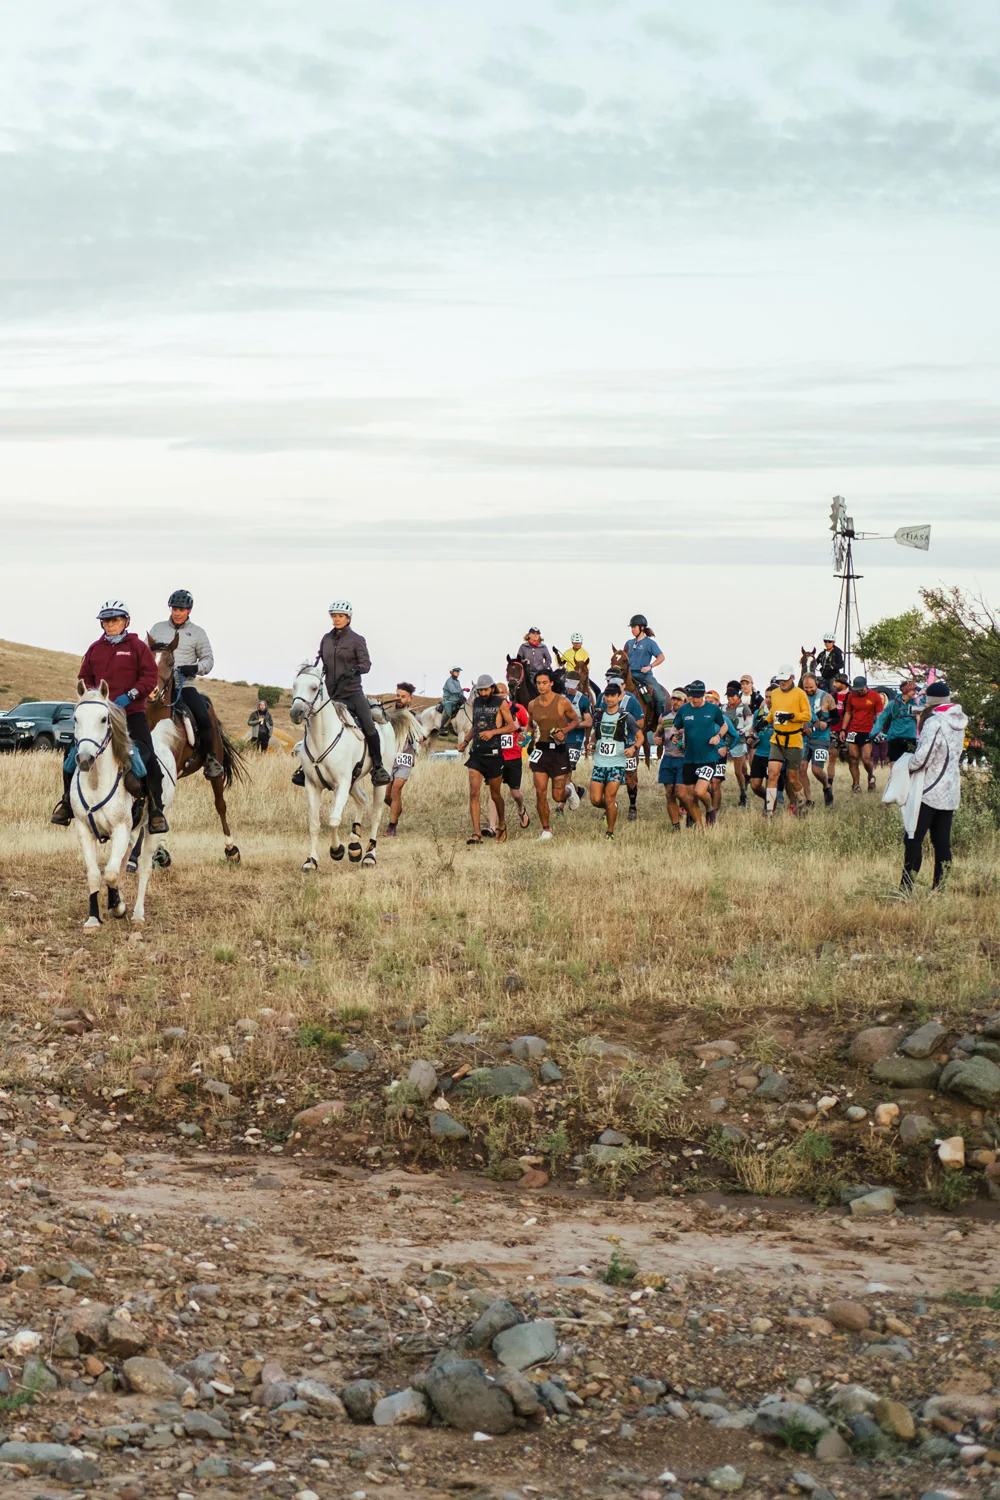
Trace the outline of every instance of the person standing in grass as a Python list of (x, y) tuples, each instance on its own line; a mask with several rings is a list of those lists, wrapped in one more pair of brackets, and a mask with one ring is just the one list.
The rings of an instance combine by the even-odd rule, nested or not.
[(721, 759), (718, 746), (729, 733), (729, 725), (720, 706), (706, 702), (706, 691), (704, 681), (694, 680), (687, 688), (688, 701), (677, 710), (674, 717), (674, 727), (683, 737), (683, 765), (681, 797), (688, 815), (701, 827), (715, 825), (717, 812), (712, 803), (712, 787)]
[(734, 679), (727, 684), (725, 712), (736, 733), (736, 739), (730, 749), (730, 759), (733, 765), (739, 792), (739, 807), (747, 806), (747, 760), (748, 748), (747, 739), (753, 719), (753, 710), (748, 699), (744, 701), (740, 682)]
[(906, 751), (914, 752), (917, 746), (918, 720), (917, 686), (915, 680), (909, 679), (901, 684), (898, 696), (888, 701), (873, 726), (873, 735), (886, 734), (887, 738), (888, 762), (893, 765)]
[(768, 718), (773, 730), (768, 755), (768, 779), (765, 800), (765, 817), (771, 817), (777, 802), (779, 777), (784, 768), (790, 797), (788, 811), (797, 816), (805, 814), (805, 794), (801, 785), (799, 773), (803, 754), (803, 730), (812, 720), (812, 707), (803, 689), (795, 685), (795, 670), (790, 664), (778, 668), (777, 684), (771, 691), (771, 705)]
[(606, 839), (613, 842), (617, 815), (617, 787), (625, 781), (627, 760), (630, 755), (637, 755), (643, 739), (642, 732), (635, 718), (621, 709), (622, 689), (618, 682), (608, 682), (604, 695), (605, 708), (597, 715), (595, 727), (594, 760), (590, 787), (591, 801), (594, 806), (605, 809)]
[[(391, 783), (386, 789), (386, 801), (389, 807), (389, 820), (386, 830), (386, 837), (396, 837), (402, 806), (402, 793), (415, 765), (417, 750), (416, 741), (410, 736), (396, 753), (391, 770)], [(397, 684), (396, 709), (410, 709), (415, 688), (414, 684), (404, 681)]]
[(952, 865), (951, 832), (954, 813), (960, 804), (961, 784), (960, 766), (968, 720), (960, 705), (952, 703), (947, 682), (939, 679), (927, 686), (927, 705), (920, 715), (918, 723), (919, 735), (916, 748), (908, 764), (911, 777), (921, 775), (923, 784), (918, 783), (920, 802), (914, 833), (904, 839), (904, 866), (899, 888), (906, 894), (911, 893), (922, 863), (922, 846), (929, 833), (934, 855), (933, 889), (939, 889)]
[(477, 678), (470, 707), (472, 723), (470, 728), (458, 747), (461, 754), (471, 742), (472, 749), (466, 764), (469, 775), (469, 806), (473, 832), (466, 844), (482, 845), (480, 800), (483, 783), (488, 785), (490, 796), (497, 810), (497, 843), (506, 842), (507, 832), (502, 796), (503, 759), (500, 741), (505, 734), (516, 734), (517, 728), (506, 700), (496, 692), (496, 683), (490, 674), (482, 674)]
[[(501, 751), (503, 762), (502, 781), (515, 805), (522, 830), (531, 824), (521, 789), (524, 759), (521, 742), (522, 735), (527, 729), (529, 722), (527, 710), (520, 704), (509, 703), (509, 687), (505, 681), (496, 685), (496, 697), (506, 701), (519, 733), (503, 733), (500, 738)], [(484, 837), (495, 837), (497, 825), (497, 804), (491, 799), (487, 802), (488, 828), (482, 830)]]
[(801, 686), (810, 704), (812, 717), (804, 733), (803, 757), (801, 765), (801, 777), (806, 796), (806, 807), (812, 806), (808, 793), (810, 766), (816, 780), (822, 788), (825, 806), (833, 803), (833, 793), (829, 782), (830, 732), (830, 716), (835, 707), (833, 698), (819, 682), (813, 673), (804, 673), (801, 680)]
[(552, 839), (548, 799), (548, 789), (551, 781), (553, 799), (557, 805), (566, 804), (573, 811), (579, 806), (579, 799), (570, 777), (571, 764), (566, 738), (567, 734), (581, 725), (580, 717), (565, 696), (554, 692), (552, 672), (542, 667), (535, 675), (537, 694), (528, 705), (529, 717), (534, 727), (534, 741), (529, 760), (533, 774), (537, 807), (542, 826), (539, 840)]
[(261, 699), (247, 721), (251, 731), (251, 738), (255, 743), (259, 753), (266, 754), (273, 731), (273, 720), (265, 700)]
[(679, 799), (679, 789), (683, 783), (684, 752), (679, 743), (680, 731), (674, 728), (676, 713), (688, 699), (682, 689), (676, 688), (671, 695), (670, 706), (666, 714), (662, 715), (654, 737), (658, 746), (662, 746), (662, 755), (659, 760), (658, 783), (665, 788), (667, 810), (673, 832), (681, 832), (681, 805)]

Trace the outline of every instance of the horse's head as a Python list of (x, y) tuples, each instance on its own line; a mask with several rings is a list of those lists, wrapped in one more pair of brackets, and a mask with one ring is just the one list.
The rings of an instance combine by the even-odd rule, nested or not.
[(157, 660), (158, 684), (152, 696), (157, 699), (165, 696), (169, 701), (174, 671), (174, 654), (179, 642), (179, 633), (175, 632), (171, 642), (157, 642), (147, 633), (146, 639), (149, 649)]
[(292, 699), (289, 714), (292, 723), (299, 726), (312, 709), (323, 686), (323, 668), (317, 663), (303, 663), (298, 670), (292, 685)]
[(609, 672), (619, 671), (628, 674), (629, 665), (628, 654), (624, 647), (618, 649), (612, 642), (611, 649), (612, 654), (609, 668)]
[(516, 657), (512, 658), (508, 654), (507, 661), (506, 678), (508, 685), (512, 692), (523, 684), (525, 679), (525, 667), (523, 661)]
[(78, 701), (74, 711), (74, 737), (77, 748), (77, 764), (81, 771), (88, 772), (99, 756), (114, 738), (116, 758), (121, 759), (122, 748), (127, 736), (124, 714), (110, 702), (108, 684), (102, 679), (97, 689), (87, 689), (82, 681), (78, 681)]

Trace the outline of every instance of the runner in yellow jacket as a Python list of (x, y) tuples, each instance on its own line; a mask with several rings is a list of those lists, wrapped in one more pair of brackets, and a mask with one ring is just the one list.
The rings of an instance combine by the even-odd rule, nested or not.
[(778, 794), (778, 782), (783, 765), (786, 771), (789, 813), (798, 816), (805, 815), (805, 795), (801, 784), (799, 771), (803, 753), (803, 731), (812, 719), (811, 705), (803, 689), (795, 685), (794, 667), (784, 664), (778, 670), (772, 690), (768, 721), (773, 727), (769, 756), (764, 817), (772, 817)]

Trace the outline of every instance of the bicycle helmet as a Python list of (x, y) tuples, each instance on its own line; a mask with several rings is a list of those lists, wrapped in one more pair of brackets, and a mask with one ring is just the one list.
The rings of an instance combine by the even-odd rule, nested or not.
[(329, 614), (344, 614), (351, 618), (353, 614), (352, 603), (348, 600), (340, 598), (333, 601), (329, 607)]
[(579, 632), (573, 632), (571, 635), (571, 646), (578, 646), (582, 644), (583, 640), (583, 635)]
[(192, 609), (194, 602), (193, 596), (187, 589), (178, 589), (171, 594), (168, 600), (168, 608), (175, 609)]
[(630, 627), (637, 626), (645, 629), (648, 625), (647, 617), (642, 614), (634, 614), (629, 623)]
[(120, 617), (130, 619), (130, 612), (126, 604), (120, 600), (108, 600), (101, 607), (97, 616), (98, 621), (103, 621)]

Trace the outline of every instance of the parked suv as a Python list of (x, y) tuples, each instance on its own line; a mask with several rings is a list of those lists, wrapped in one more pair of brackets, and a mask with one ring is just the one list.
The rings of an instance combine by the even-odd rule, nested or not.
[(6, 712), (0, 718), (0, 751), (64, 749), (73, 739), (73, 719), (74, 705), (70, 702), (28, 702)]

